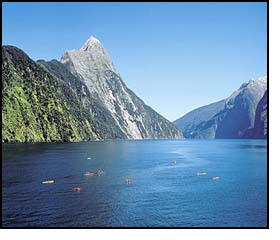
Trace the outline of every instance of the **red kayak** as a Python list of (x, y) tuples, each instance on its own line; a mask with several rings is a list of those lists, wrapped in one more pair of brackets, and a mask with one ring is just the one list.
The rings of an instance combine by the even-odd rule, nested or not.
[(125, 184), (131, 184), (132, 182), (132, 180), (130, 179), (125, 179)]
[(71, 188), (71, 190), (79, 192), (83, 189), (79, 187), (73, 187), (75, 188)]

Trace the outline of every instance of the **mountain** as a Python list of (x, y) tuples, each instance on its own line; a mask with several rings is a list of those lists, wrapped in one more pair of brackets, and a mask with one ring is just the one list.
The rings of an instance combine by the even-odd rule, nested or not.
[(188, 138), (200, 138), (197, 136), (204, 136), (201, 138), (213, 138), (214, 136), (215, 131), (210, 128), (208, 129), (202, 133), (200, 133), (200, 129), (202, 128), (204, 123), (208, 122), (210, 120), (218, 113), (223, 110), (225, 106), (226, 100), (222, 100), (218, 102), (217, 102), (201, 107), (198, 108), (188, 113), (174, 122), (177, 127), (182, 130), (185, 137)]
[[(89, 91), (92, 99), (94, 99), (100, 103), (113, 121), (111, 125), (121, 133), (116, 137), (131, 139), (157, 139), (182, 138), (182, 133), (171, 123), (148, 106), (127, 87), (119, 74), (116, 70), (106, 50), (102, 45), (99, 40), (91, 36), (79, 50), (74, 50), (66, 51), (62, 57), (61, 62), (74, 76), (78, 76)], [(99, 119), (100, 115), (95, 115), (95, 119)]]
[(182, 134), (175, 125), (164, 118), (147, 105), (129, 89), (128, 89), (115, 69), (107, 52), (96, 38), (90, 37), (80, 50), (66, 51), (60, 62), (56, 60), (48, 61), (41, 60), (34, 62), (21, 50), (12, 46), (2, 46), (2, 142), (26, 142), (71, 141), (108, 139), (158, 139), (183, 138)]
[(56, 60), (47, 61), (39, 60), (38, 63), (47, 70), (51, 74), (60, 81), (67, 85), (67, 87), (71, 89), (80, 103), (81, 103), (92, 119), (97, 133), (101, 136), (102, 139), (114, 139), (118, 138), (122, 139), (126, 138), (125, 134), (121, 130), (113, 118), (110, 113), (101, 101), (95, 98), (93, 98), (87, 87), (78, 75), (74, 75), (69, 71), (67, 67), (60, 62)]
[(267, 88), (267, 81), (266, 77), (255, 80), (251, 80), (245, 83), (229, 97), (221, 101), (196, 109), (188, 113), (174, 122), (177, 127), (182, 130), (183, 133), (186, 138), (245, 138), (248, 134), (248, 129), (254, 128), (256, 110), (259, 102)]
[(90, 115), (84, 108), (72, 90), (64, 83), (55, 78), (47, 71), (31, 59), (21, 50), (12, 46), (2, 46), (2, 142), (10, 142), (69, 141), (94, 140), (102, 138), (97, 134), (94, 123)]
[(254, 125), (253, 128), (248, 129), (245, 136), (247, 138), (251, 138), (262, 139), (267, 138), (267, 90), (264, 95), (259, 102), (257, 106), (255, 117)]

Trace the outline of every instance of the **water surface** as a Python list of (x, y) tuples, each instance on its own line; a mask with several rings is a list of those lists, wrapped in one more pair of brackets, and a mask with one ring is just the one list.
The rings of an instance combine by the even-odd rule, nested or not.
[[(142, 141), (110, 141), (71, 143), (2, 144), (2, 220), (3, 227), (265, 227), (267, 223), (267, 171), (266, 140), (146, 140)], [(42, 184), (41, 182), (48, 179), (55, 179), (55, 184)], [(82, 176), (87, 171), (94, 172), (95, 176), (89, 177)], [(71, 187), (81, 187), (83, 191), (77, 192), (71, 191)], [(198, 176), (197, 171), (204, 171), (208, 175)], [(126, 178), (131, 178), (132, 184), (123, 183)], [(102, 170), (105, 174), (98, 176), (97, 171)], [(220, 180), (212, 180), (213, 176), (219, 176)], [(172, 161), (176, 159), (176, 166)]]

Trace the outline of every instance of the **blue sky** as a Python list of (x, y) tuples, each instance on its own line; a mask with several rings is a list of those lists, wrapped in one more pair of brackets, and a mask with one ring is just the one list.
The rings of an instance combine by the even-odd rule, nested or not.
[(65, 50), (79, 49), (90, 35), (97, 37), (108, 51), (118, 71), (127, 85), (131, 89), (149, 105), (165, 117), (172, 121), (197, 107), (217, 101), (226, 97), (239, 87), (244, 81), (266, 75), (267, 61), (267, 40), (266, 3), (3, 3), (2, 25), (3, 29), (3, 45), (13, 45), (22, 49), (33, 59), (59, 59)]

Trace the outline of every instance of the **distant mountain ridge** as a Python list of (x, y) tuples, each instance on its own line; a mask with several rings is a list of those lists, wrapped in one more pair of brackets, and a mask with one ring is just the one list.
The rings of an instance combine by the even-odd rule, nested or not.
[[(178, 128), (182, 130), (185, 137), (193, 137), (195, 138), (194, 134), (198, 134), (203, 124), (210, 120), (218, 113), (223, 110), (225, 106), (226, 100), (222, 100), (218, 102), (217, 102), (204, 106), (198, 108), (192, 111), (180, 118), (174, 122)], [(213, 134), (213, 132), (209, 131), (205, 131), (204, 133), (204, 137), (207, 138), (213, 138), (211, 134)]]
[[(221, 101), (193, 110), (177, 120), (173, 122), (183, 133), (186, 138), (240, 138), (250, 138), (251, 134), (248, 134), (249, 129), (254, 128), (256, 111), (257, 111), (257, 106), (262, 97), (264, 97), (267, 87), (267, 77), (263, 77), (256, 80), (251, 80), (245, 83), (229, 97)], [(259, 136), (259, 138), (265, 138), (265, 136)]]

